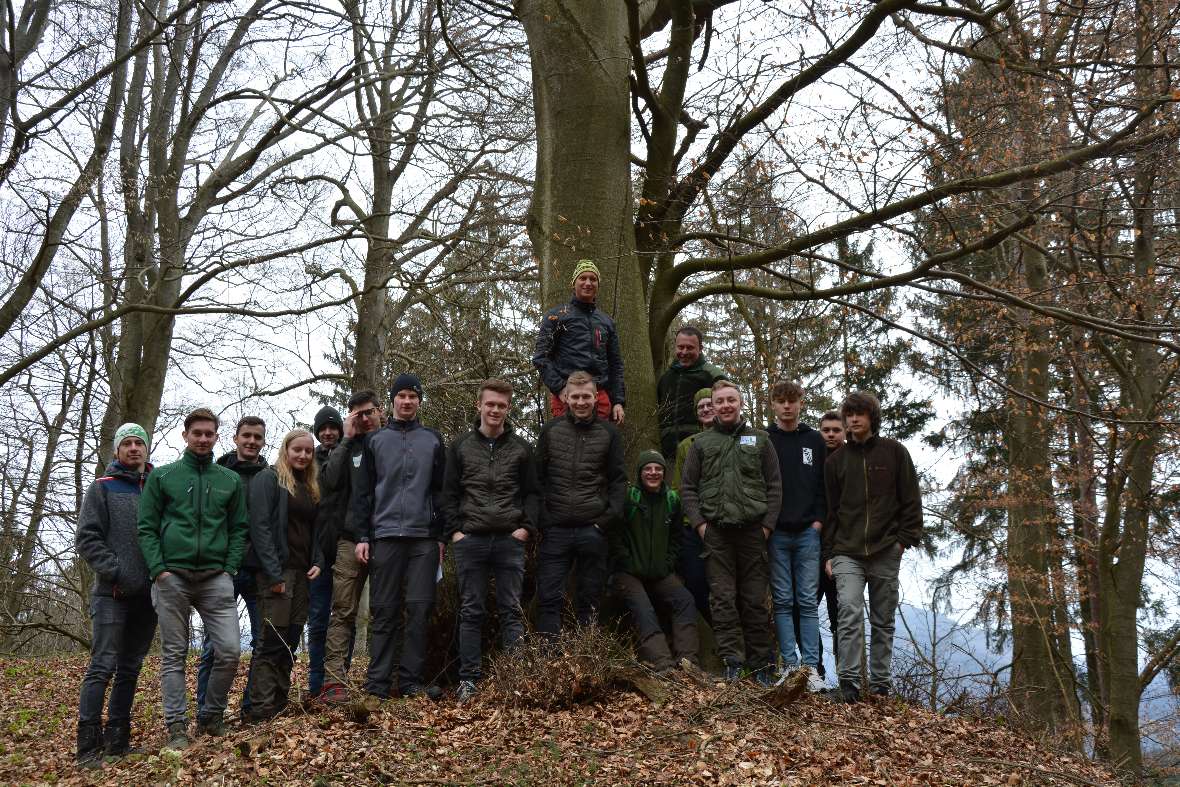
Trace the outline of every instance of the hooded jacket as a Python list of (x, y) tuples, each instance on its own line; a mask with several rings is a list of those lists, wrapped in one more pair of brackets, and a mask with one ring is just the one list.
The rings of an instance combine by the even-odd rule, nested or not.
[(215, 463), (236, 472), (243, 482), (247, 504), (249, 507), (249, 494), (251, 485), (255, 477), (269, 465), (266, 458), (260, 454), (256, 461), (248, 462), (240, 459), (235, 450), (219, 456)]
[(119, 597), (146, 595), (151, 590), (148, 569), (138, 541), (137, 519), (140, 494), (152, 466), (148, 464), (143, 472), (132, 471), (115, 460), (107, 466), (105, 475), (90, 484), (83, 499), (75, 540), (77, 551), (95, 572), (92, 595), (113, 596), (117, 587)]
[(749, 426), (743, 418), (728, 428), (715, 418), (714, 427), (699, 434), (690, 445), (681, 480), (681, 492), (686, 519), (693, 528), (705, 522), (713, 526), (745, 527), (758, 525), (770, 531), (775, 528), (781, 503), (781, 482), (777, 457), (766, 432)]
[(331, 487), (326, 483), (326, 468), (334, 446), (330, 447), (323, 443), (318, 443), (315, 449), (314, 458), (317, 465), (321, 498), (317, 508), (316, 527), (320, 544), (325, 560), (325, 568), (329, 568), (334, 564), (336, 553), (336, 543), (343, 529), (343, 523), (347, 512), (348, 490)]
[(709, 387), (718, 380), (726, 376), (725, 371), (714, 365), (701, 356), (692, 366), (684, 367), (675, 359), (659, 378), (657, 392), (661, 435), (676, 434), (678, 441), (701, 430), (696, 411), (695, 395), (700, 389)]
[(506, 425), (502, 434), (492, 440), (480, 433), (478, 419), (472, 429), (448, 446), (443, 496), (443, 507), (447, 520), (446, 539), (456, 532), (467, 534), (510, 533), (519, 528), (525, 528), (535, 538), (538, 528), (540, 493), (532, 447)]
[(821, 433), (801, 422), (793, 432), (786, 432), (773, 422), (766, 431), (777, 455), (782, 486), (782, 503), (777, 522), (778, 529), (794, 533), (801, 532), (815, 522), (823, 523), (826, 517), (826, 502), (824, 482), (824, 464), (826, 457), (826, 448)]
[(238, 473), (211, 461), (211, 455), (197, 455), (186, 449), (179, 460), (155, 469), (147, 478), (140, 497), (137, 525), (140, 546), (152, 580), (165, 570), (179, 570), (197, 572), (217, 570), (236, 575), (245, 555), (249, 527), (244, 484)]
[(354, 490), (355, 517), (360, 529), (360, 542), (371, 542), (380, 538), (441, 538), (446, 525), (441, 505), (441, 495), (445, 472), (445, 447), (443, 439), (437, 431), (423, 426), (417, 419), (406, 421), (390, 419), (386, 426), (365, 436), (360, 468), (361, 482)]
[(645, 580), (659, 580), (674, 572), (678, 558), (683, 529), (683, 516), (680, 496), (664, 482), (657, 492), (650, 492), (643, 485), (642, 468), (649, 463), (658, 462), (668, 472), (667, 463), (658, 452), (649, 450), (641, 453), (637, 462), (635, 484), (628, 484), (623, 520), (608, 531), (612, 571), (627, 573)]
[(575, 298), (550, 310), (541, 319), (532, 362), (541, 374), (542, 381), (555, 396), (560, 394), (570, 374), (576, 371), (584, 371), (593, 376), (598, 387), (606, 390), (612, 404), (625, 404), (624, 368), (618, 337), (613, 320), (593, 303), (585, 303)]
[(550, 420), (545, 424), (539, 437), (537, 449), (538, 474), (543, 496), (542, 527), (563, 526), (574, 527), (595, 524), (605, 531), (622, 516), (626, 487), (622, 441), (618, 431), (610, 422), (594, 417), (586, 421), (577, 421), (570, 410), (564, 415)]
[(831, 454), (825, 464), (825, 481), (828, 513), (822, 536), (823, 560), (839, 555), (867, 558), (899, 543), (907, 547), (918, 546), (923, 534), (923, 519), (918, 477), (908, 451), (899, 441), (873, 435), (864, 444), (850, 440)]
[[(249, 509), (250, 531), (250, 548), (246, 564), (259, 570), (265, 579), (259, 586), (266, 587), (283, 581), (283, 570), (289, 557), (288, 534), (288, 512), (290, 493), (279, 485), (276, 469), (268, 467), (256, 476), (250, 488), (251, 503)], [(312, 565), (319, 566), (322, 572), (326, 566), (319, 538), (318, 522), (313, 525), (310, 541)]]

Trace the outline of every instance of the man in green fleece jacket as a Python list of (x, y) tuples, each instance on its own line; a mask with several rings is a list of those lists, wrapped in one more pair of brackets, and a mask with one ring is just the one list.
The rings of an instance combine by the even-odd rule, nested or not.
[[(657, 672), (667, 672), (684, 658), (695, 665), (698, 660), (698, 636), (693, 598), (674, 572), (684, 528), (681, 502), (678, 494), (664, 483), (668, 465), (660, 452), (648, 450), (641, 453), (638, 460), (636, 485), (628, 485), (624, 520), (610, 529), (608, 535), (613, 576), (612, 585), (627, 607), (637, 632), (637, 647), (639, 659)], [(656, 604), (670, 613), (672, 628), (670, 650), (655, 608)]]
[(868, 585), (871, 638), (869, 666), (870, 688), (874, 695), (887, 696), (891, 686), (891, 662), (896, 610), (899, 600), (899, 569), (904, 550), (919, 545), (924, 531), (918, 476), (906, 448), (898, 441), (878, 436), (881, 414), (879, 402), (872, 393), (854, 392), (844, 399), (841, 409), (849, 440), (827, 458), (824, 471), (828, 515), (822, 531), (822, 550), (825, 572), (836, 581), (839, 618), (837, 652), (841, 700), (858, 702), (864, 646), (864, 589)]
[(248, 535), (248, 521), (243, 483), (236, 473), (211, 461), (219, 424), (216, 415), (201, 407), (186, 416), (182, 436), (187, 447), (180, 460), (156, 469), (148, 478), (140, 498), (138, 524), (139, 541), (152, 581), (151, 598), (158, 616), (161, 639), (161, 688), (170, 749), (182, 749), (189, 746), (185, 662), (189, 646), (188, 626), (191, 610), (195, 608), (213, 645), (214, 660), (204, 707), (197, 716), (197, 732), (216, 736), (225, 734), (223, 717), (227, 695), (237, 671), (240, 648), (240, 633), (232, 579), (242, 562)]

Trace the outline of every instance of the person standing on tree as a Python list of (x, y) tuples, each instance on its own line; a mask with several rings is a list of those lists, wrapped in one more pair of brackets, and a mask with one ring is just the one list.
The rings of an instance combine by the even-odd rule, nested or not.
[[(151, 602), (148, 570), (138, 542), (137, 519), (140, 493), (152, 466), (147, 462), (151, 438), (139, 424), (129, 423), (119, 426), (114, 435), (114, 460), (107, 466), (105, 475), (91, 483), (83, 499), (75, 540), (77, 551), (95, 573), (90, 604), (92, 627), (91, 661), (82, 683), (79, 706), (76, 759), (80, 767), (95, 768), (102, 766), (103, 755), (120, 757), (130, 752), (131, 710), (142, 663), (151, 646), (158, 620)], [(107, 722), (103, 728), (103, 703), (107, 704)], [(114, 678), (108, 701), (105, 695)]]
[(320, 542), (320, 548), (325, 559), (322, 573), (310, 582), (307, 621), (307, 644), (309, 664), (308, 691), (312, 697), (319, 697), (323, 686), (327, 628), (329, 624), (333, 591), (332, 565), (336, 556), (336, 545), (345, 511), (338, 491), (326, 489), (322, 482), (323, 472), (332, 451), (340, 441), (344, 427), (340, 412), (330, 406), (324, 406), (315, 415), (312, 432), (318, 442), (314, 454), (320, 490), (316, 527)]
[[(681, 544), (677, 572), (693, 597), (697, 610), (706, 622), (711, 623), (711, 614), (709, 604), (709, 590), (704, 553), (704, 545), (696, 530), (686, 524)], [(704, 431), (711, 428), (715, 417), (712, 401), (712, 387), (699, 389), (694, 396), (694, 405), (697, 416), (699, 431), (683, 439), (677, 447), (675, 468), (669, 485), (679, 493), (684, 463), (693, 441)]]
[(294, 654), (299, 645), (309, 606), (309, 583), (321, 574), (324, 561), (316, 525), (320, 495), (313, 439), (309, 432), (300, 429), (289, 432), (283, 439), (275, 466), (264, 469), (251, 484), (250, 524), (251, 546), (245, 563), (255, 572), (263, 630), (261, 646), (254, 658), (250, 721), (263, 721), (273, 718), (284, 710), (288, 702)]
[(675, 335), (675, 359), (659, 378), (657, 392), (660, 420), (661, 449), (663, 456), (670, 458), (675, 456), (678, 445), (686, 438), (700, 431), (695, 399), (698, 392), (726, 376), (723, 370), (707, 361), (702, 354), (703, 336), (700, 330), (692, 326), (682, 326)]
[(397, 622), (404, 614), (405, 624), (399, 671), (399, 694), (408, 697), (425, 695), (435, 700), (442, 693), (436, 685), (424, 686), (424, 670), (430, 617), (435, 597), (436, 577), (443, 550), (441, 539), (446, 526), (440, 500), (445, 470), (445, 444), (439, 432), (422, 426), (417, 416), (424, 392), (417, 376), (401, 373), (392, 387), (393, 416), (386, 426), (366, 435), (360, 470), (362, 477), (354, 502), (357, 520), (364, 528), (355, 552), (358, 561), (370, 567), (371, 655), (366, 684), (368, 694), (382, 699), (390, 696), (395, 658)]
[(502, 649), (515, 646), (525, 633), (521, 596), (524, 578), (526, 543), (537, 535), (539, 492), (532, 446), (513, 432), (507, 421), (511, 405), (512, 385), (504, 380), (489, 379), (481, 385), (476, 404), (478, 416), (472, 429), (448, 446), (443, 501), (459, 586), (459, 653), (460, 659), (458, 699), (462, 704), (473, 697), (482, 674), (482, 639), (489, 580), (494, 577)]
[(735, 383), (723, 379), (714, 384), (712, 401), (716, 414), (714, 427), (696, 437), (689, 450), (682, 477), (682, 497), (686, 517), (705, 545), (713, 628), (726, 680), (738, 680), (743, 666), (763, 685), (773, 684), (773, 642), (767, 605), (768, 581), (766, 540), (774, 530), (781, 502), (781, 483), (777, 458), (766, 432), (751, 427), (742, 416), (742, 397)]
[(622, 441), (616, 426), (596, 415), (595, 379), (582, 370), (570, 374), (562, 395), (567, 411), (545, 423), (537, 444), (538, 474), (542, 489), (542, 537), (538, 553), (536, 630), (543, 635), (556, 638), (560, 631), (564, 592), (570, 572), (576, 570), (574, 605), (578, 626), (594, 622), (608, 576), (608, 529), (621, 518), (626, 494), (626, 479)]
[(356, 546), (367, 527), (360, 522), (351, 503), (364, 480), (360, 471), (365, 436), (381, 426), (381, 406), (376, 392), (367, 389), (354, 392), (348, 403), (348, 414), (343, 427), (344, 437), (331, 453), (321, 475), (322, 494), (338, 496), (335, 504), (343, 514), (342, 526), (334, 549), (332, 606), (326, 640), (325, 670), (326, 682), (321, 696), (326, 702), (342, 703), (347, 700), (346, 685), (355, 635), (356, 620), (364, 587), (368, 577), (368, 566), (357, 559)]
[[(826, 688), (819, 674), (821, 659), (817, 610), (818, 578), (820, 573), (821, 533), (826, 512), (823, 470), (826, 449), (820, 433), (800, 421), (805, 389), (795, 381), (778, 381), (771, 388), (771, 406), (776, 420), (768, 427), (768, 435), (777, 455), (782, 483), (782, 502), (775, 529), (768, 542), (775, 624), (782, 666), (782, 679), (801, 665), (807, 673), (807, 689), (813, 693)], [(799, 609), (797, 628), (792, 610)]]
[[(247, 510), (249, 505), (249, 492), (252, 481), (267, 465), (267, 459), (260, 454), (265, 445), (265, 421), (258, 416), (246, 415), (238, 421), (233, 439), (235, 449), (217, 458), (217, 464), (235, 471), (244, 483)], [(234, 577), (234, 595), (245, 602), (250, 629), (250, 647), (252, 654), (260, 642), (260, 622), (257, 603), (258, 593), (253, 572), (244, 566)], [(211, 640), (207, 634), (203, 637), (202, 650), (197, 666), (197, 696), (198, 716), (203, 712), (208, 685), (213, 665), (213, 648)], [(243, 692), (241, 711), (243, 718), (250, 713), (250, 691), (253, 663), (252, 659), (247, 671), (247, 682)]]
[(904, 550), (919, 545), (923, 535), (923, 517), (918, 477), (909, 453), (899, 441), (879, 436), (881, 413), (878, 397), (865, 391), (848, 394), (840, 409), (849, 435), (846, 444), (826, 459), (825, 474), (828, 514), (823, 533), (823, 552), (826, 572), (835, 579), (839, 600), (839, 635), (838, 668), (841, 699), (846, 702), (858, 702), (864, 647), (864, 590), (868, 587), (871, 636), (869, 667), (870, 691), (875, 695), (887, 697), (891, 690), (891, 663), (896, 611), (899, 601), (899, 570)]
[(212, 461), (212, 451), (217, 439), (218, 419), (209, 409), (199, 407), (185, 418), (182, 437), (187, 447), (179, 461), (155, 469), (148, 477), (140, 498), (137, 526), (139, 542), (152, 582), (152, 602), (158, 617), (161, 640), (160, 677), (164, 718), (169, 733), (168, 748), (183, 749), (189, 746), (185, 663), (189, 647), (189, 617), (195, 608), (212, 643), (211, 671), (204, 706), (197, 715), (197, 733), (215, 736), (225, 735), (224, 714), (227, 696), (235, 676), (240, 656), (240, 633), (233, 584), (246, 550), (249, 528), (244, 484), (238, 474)]
[(611, 420), (617, 425), (623, 424), (625, 395), (624, 368), (617, 331), (613, 320), (596, 305), (601, 273), (593, 261), (585, 259), (577, 262), (572, 279), (573, 295), (570, 301), (551, 309), (542, 317), (538, 332), (533, 363), (540, 373), (542, 381), (551, 392), (551, 413), (556, 418), (566, 413), (566, 405), (561, 395), (569, 375), (577, 371), (588, 372), (596, 386), (596, 407), (599, 418)]
[[(637, 648), (639, 659), (657, 673), (667, 673), (685, 658), (694, 665), (698, 663), (698, 635), (693, 598), (675, 573), (681, 538), (685, 530), (680, 496), (666, 485), (664, 479), (667, 469), (666, 461), (659, 452), (649, 450), (641, 453), (638, 460), (636, 484), (628, 487), (623, 521), (611, 529), (609, 534), (613, 590), (625, 603), (637, 633)], [(656, 609), (657, 605), (671, 616), (671, 649), (665, 637)]]

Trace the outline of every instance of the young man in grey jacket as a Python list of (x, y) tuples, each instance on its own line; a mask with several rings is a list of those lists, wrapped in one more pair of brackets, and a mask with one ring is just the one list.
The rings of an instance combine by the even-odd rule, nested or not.
[[(78, 553), (96, 574), (91, 592), (92, 643), (90, 664), (82, 683), (77, 734), (77, 763), (83, 768), (101, 768), (103, 755), (122, 756), (130, 750), (131, 710), (140, 670), (157, 628), (157, 616), (151, 602), (148, 570), (138, 540), (137, 521), (139, 497), (151, 466), (148, 462), (150, 439), (144, 428), (130, 422), (119, 427), (114, 436), (115, 457), (102, 476), (90, 485), (83, 500), (75, 542)], [(113, 677), (114, 684), (107, 702), (107, 723), (103, 729), (103, 702)]]
[(405, 633), (400, 660), (398, 687), (402, 697), (425, 694), (435, 699), (440, 693), (436, 686), (425, 687), (423, 674), (427, 643), (427, 631), (435, 596), (436, 576), (442, 555), (443, 518), (440, 501), (445, 469), (445, 444), (439, 432), (422, 426), (417, 417), (423, 394), (420, 380), (413, 374), (400, 374), (391, 390), (393, 416), (385, 426), (366, 436), (360, 469), (362, 481), (356, 490), (355, 512), (362, 534), (355, 550), (357, 560), (370, 568), (371, 647), (366, 692), (379, 698), (390, 697), (398, 620), (405, 613)]

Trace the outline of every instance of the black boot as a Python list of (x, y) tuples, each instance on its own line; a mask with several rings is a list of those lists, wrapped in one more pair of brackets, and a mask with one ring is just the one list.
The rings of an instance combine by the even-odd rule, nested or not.
[(79, 723), (77, 733), (76, 763), (80, 768), (93, 769), (101, 768), (102, 764), (103, 751), (102, 730), (99, 723)]
[(853, 704), (860, 701), (860, 692), (859, 687), (856, 682), (848, 680), (840, 680), (839, 687), (840, 697), (841, 701), (847, 704)]
[(146, 751), (130, 746), (130, 722), (108, 723), (104, 730), (104, 747), (106, 756), (118, 758), (133, 754), (142, 754)]

